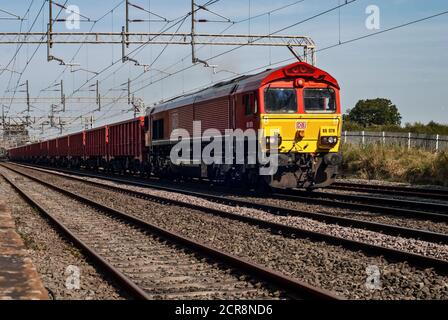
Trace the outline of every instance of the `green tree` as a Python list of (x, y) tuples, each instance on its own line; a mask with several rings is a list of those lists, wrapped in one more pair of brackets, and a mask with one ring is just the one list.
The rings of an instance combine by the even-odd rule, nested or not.
[(362, 100), (358, 101), (356, 105), (353, 109), (349, 109), (343, 120), (358, 124), (364, 127), (373, 126), (381, 126), (385, 125), (392, 126), (401, 126), (401, 116), (397, 108), (390, 100), (381, 98), (376, 98), (378, 99)]

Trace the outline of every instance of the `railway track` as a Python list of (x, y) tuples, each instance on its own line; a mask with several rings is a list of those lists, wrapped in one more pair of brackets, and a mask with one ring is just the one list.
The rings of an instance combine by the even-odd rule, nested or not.
[[(393, 199), (389, 198), (342, 194), (337, 194), (325, 192), (309, 192), (298, 190), (294, 190), (276, 189), (274, 193), (268, 195), (271, 198), (287, 201), (332, 207), (336, 208), (371, 212), (374, 214), (383, 214), (400, 217), (442, 222), (448, 222), (448, 204), (438, 203), (430, 203), (426, 201), (404, 200)], [(163, 191), (164, 186), (148, 182), (143, 182), (130, 178), (121, 177), (119, 178), (107, 175), (68, 170), (57, 168), (58, 171), (68, 173), (89, 177), (95, 177), (117, 182), (162, 189)], [(401, 234), (416, 237), (415, 233), (401, 229)], [(351, 220), (353, 226), (365, 227), (362, 221), (358, 222)], [(345, 220), (336, 219), (331, 221), (347, 225)], [(398, 229), (394, 230), (381, 225), (382, 231), (388, 229), (397, 234)], [(177, 188), (168, 188), (177, 192), (187, 192)], [(45, 167), (39, 166), (32, 166), (39, 168), (56, 170), (54, 168)], [(369, 225), (376, 230), (380, 230), (377, 226)], [(249, 197), (254, 195), (251, 193), (246, 193)], [(424, 235), (421, 235), (426, 239), (432, 240)], [(273, 210), (280, 212), (280, 208)], [(331, 217), (327, 216), (327, 222)], [(242, 195), (246, 194), (243, 190)], [(440, 239), (446, 238), (442, 236)], [(315, 214), (314, 217), (318, 218)]]
[(402, 186), (377, 185), (356, 183), (338, 182), (329, 187), (329, 189), (360, 192), (387, 195), (394, 196), (413, 197), (417, 198), (434, 199), (439, 200), (448, 201), (448, 190), (419, 188)]
[[(315, 299), (329, 299), (333, 300), (342, 298), (329, 291), (312, 286), (241, 258), (229, 254), (178, 234), (164, 229), (125, 213), (14, 170), (7, 168), (13, 173), (24, 178), (16, 179), (2, 174), (3, 178), (28, 202), (55, 225), (60, 232), (71, 241), (133, 296), (139, 299), (201, 299), (208, 298), (243, 299), (286, 298)], [(75, 204), (70, 206), (70, 210), (62, 211), (60, 205)], [(43, 187), (48, 189), (43, 193), (38, 191)], [(279, 291), (279, 296), (271, 294), (275, 291)]]
[(424, 201), (402, 200), (380, 197), (363, 196), (348, 194), (339, 194), (324, 192), (309, 192), (298, 190), (277, 189), (271, 196), (281, 200), (294, 201), (298, 202), (346, 209), (366, 211), (375, 213), (379, 213), (404, 217), (408, 217), (438, 221), (448, 222), (448, 205), (439, 203), (431, 203)]
[[(162, 197), (107, 184), (95, 181), (87, 180), (73, 176), (62, 175), (56, 172), (38, 168), (21, 166), (26, 168), (95, 186), (131, 195), (136, 197), (203, 211), (211, 214), (252, 224), (272, 230), (287, 235), (293, 235), (310, 238), (314, 240), (327, 242), (334, 245), (341, 245), (351, 250), (361, 250), (370, 254), (381, 255), (389, 259), (408, 262), (426, 268), (434, 268), (445, 272), (448, 268), (448, 261), (443, 260), (404, 251), (330, 235), (268, 221), (248, 216), (230, 213), (222, 210), (200, 206), (193, 203), (182, 202), (173, 198)], [(202, 193), (153, 185), (149, 183), (133, 182), (126, 179), (108, 178), (92, 174), (82, 173), (83, 176), (105, 179), (120, 183), (130, 184), (141, 187), (154, 188), (165, 191), (180, 193), (191, 196), (204, 198), (211, 201), (236, 207), (248, 207), (283, 215), (300, 215), (327, 222), (345, 223), (348, 227), (355, 225), (377, 230), (396, 235), (416, 236), (437, 242), (447, 243), (447, 235), (443, 234), (388, 225), (372, 223), (360, 220), (336, 217), (329, 215), (293, 210), (284, 208), (258, 204), (248, 201), (238, 200)], [(20, 173), (32, 179), (38, 179), (22, 172)], [(56, 186), (40, 181), (50, 187)], [(65, 170), (66, 174), (71, 172)]]
[[(68, 170), (58, 169), (61, 173), (72, 174), (93, 178), (98, 178), (117, 183), (133, 185), (138, 187), (151, 188), (170, 192), (174, 192), (205, 199), (218, 203), (229, 205), (235, 207), (246, 207), (264, 211), (279, 215), (286, 216), (306, 217), (314, 220), (329, 223), (334, 223), (343, 226), (360, 228), (373, 231), (378, 231), (388, 235), (408, 237), (438, 243), (448, 244), (448, 235), (444, 233), (434, 232), (412, 228), (401, 227), (396, 225), (372, 222), (364, 220), (352, 218), (347, 218), (323, 213), (293, 209), (279, 206), (261, 204), (248, 200), (233, 199), (225, 196), (219, 196), (208, 193), (168, 187), (155, 184), (148, 182), (143, 182), (127, 179), (88, 173), (84, 172), (75, 172)], [(136, 192), (123, 188), (103, 184), (99, 182), (89, 181), (90, 184), (109, 188), (120, 192), (124, 192), (135, 196), (148, 198), (150, 195), (140, 192)], [(39, 168), (26, 166), (25, 167), (50, 173), (57, 174), (55, 171), (49, 171), (44, 167)], [(276, 198), (287, 199), (291, 199), (282, 195), (277, 195)], [(78, 180), (74, 177), (64, 176), (68, 178)]]

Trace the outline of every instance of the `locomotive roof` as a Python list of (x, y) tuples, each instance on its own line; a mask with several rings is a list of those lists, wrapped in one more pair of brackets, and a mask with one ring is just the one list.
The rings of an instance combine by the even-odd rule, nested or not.
[(236, 93), (255, 90), (265, 84), (291, 76), (287, 70), (290, 70), (295, 67), (305, 67), (313, 70), (313, 74), (298, 74), (294, 76), (317, 78), (322, 81), (325, 81), (339, 88), (337, 81), (327, 73), (315, 67), (303, 62), (297, 62), (292, 64), (274, 69), (268, 69), (257, 74), (240, 76), (228, 81), (224, 81), (198, 91), (188, 94), (179, 96), (167, 101), (157, 104), (155, 107), (148, 110), (148, 114), (156, 112), (160, 112), (203, 101), (230, 95), (235, 92)]

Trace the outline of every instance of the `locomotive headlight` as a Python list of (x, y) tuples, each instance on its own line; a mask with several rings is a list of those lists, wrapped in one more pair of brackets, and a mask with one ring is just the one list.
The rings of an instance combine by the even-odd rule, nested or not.
[(334, 136), (326, 136), (321, 138), (321, 144), (324, 145), (333, 145), (337, 144), (338, 140), (338, 138)]
[(282, 143), (282, 139), (281, 135), (278, 134), (274, 136), (267, 136), (266, 139), (266, 147), (269, 148), (270, 148), (271, 145), (275, 145), (279, 148)]

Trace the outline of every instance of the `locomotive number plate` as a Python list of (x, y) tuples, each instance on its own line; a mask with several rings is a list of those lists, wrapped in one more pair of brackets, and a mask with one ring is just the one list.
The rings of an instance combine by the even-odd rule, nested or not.
[(296, 129), (299, 130), (303, 130), (307, 129), (307, 122), (296, 122)]

